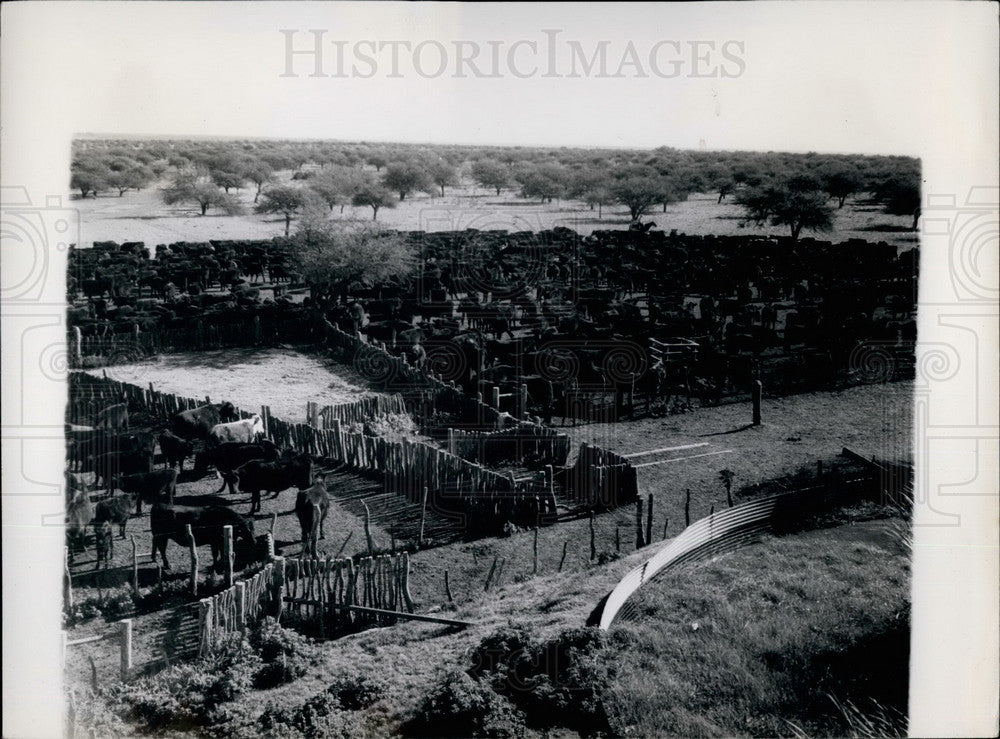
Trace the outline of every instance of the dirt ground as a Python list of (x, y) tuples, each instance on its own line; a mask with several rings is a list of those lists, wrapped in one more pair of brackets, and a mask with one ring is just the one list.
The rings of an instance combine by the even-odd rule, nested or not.
[[(375, 393), (368, 388), (367, 382), (348, 366), (334, 362), (319, 354), (305, 353), (290, 347), (231, 349), (193, 353), (164, 355), (140, 362), (105, 368), (110, 379), (147, 387), (151, 382), (155, 390), (199, 399), (208, 396), (215, 402), (230, 401), (240, 408), (252, 412), (259, 412), (261, 405), (270, 405), (272, 415), (286, 421), (300, 423), (306, 422), (306, 403), (313, 400), (321, 406), (347, 403)], [(90, 371), (95, 376), (101, 376), (102, 369)]]
[[(544, 204), (519, 198), (512, 189), (498, 195), (465, 181), (462, 186), (447, 189), (444, 197), (415, 193), (393, 208), (381, 208), (376, 221), (386, 227), (403, 230), (445, 231), (472, 228), (480, 230), (537, 231), (565, 226), (585, 235), (595, 230), (627, 228), (630, 220), (628, 211), (620, 206), (604, 206), (599, 219), (597, 210), (577, 201), (559, 200)], [(284, 234), (284, 217), (252, 214), (254, 190), (247, 188), (236, 193), (248, 208), (246, 215), (228, 216), (210, 212), (203, 217), (189, 206), (168, 206), (162, 203), (160, 189), (165, 185), (164, 181), (139, 192), (128, 192), (121, 197), (109, 194), (83, 199), (67, 193), (68, 204), (80, 214), (80, 244), (87, 247), (95, 241), (144, 241), (151, 251), (156, 244), (217, 239), (267, 239)], [(787, 227), (740, 227), (742, 210), (730, 197), (720, 204), (716, 194), (702, 193), (663, 208), (655, 206), (644, 220), (654, 220), (660, 230), (691, 234), (788, 236)], [(854, 238), (891, 243), (901, 250), (917, 246), (917, 234), (909, 231), (910, 217), (884, 214), (879, 207), (848, 200), (843, 209), (834, 211), (834, 229), (828, 233), (803, 232), (803, 236), (838, 242)], [(372, 220), (371, 208), (346, 206), (342, 214), (336, 209), (331, 217), (368, 223)]]

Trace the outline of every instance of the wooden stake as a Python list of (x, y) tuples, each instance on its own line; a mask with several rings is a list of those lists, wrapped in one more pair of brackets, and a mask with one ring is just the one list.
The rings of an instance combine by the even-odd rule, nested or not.
[(649, 493), (647, 500), (647, 514), (645, 536), (644, 538), (646, 546), (652, 543), (652, 530), (653, 508), (653, 494)]
[(594, 520), (594, 513), (592, 509), (589, 513), (589, 523), (590, 545), (590, 558), (592, 562), (597, 556), (596, 550)]
[(684, 507), (685, 519), (685, 525), (686, 527), (690, 526), (690, 513), (691, 493), (690, 489), (687, 489), (686, 492), (685, 509)]
[(139, 573), (138, 568), (137, 545), (136, 540), (134, 535), (131, 536), (132, 556), (132, 586), (133, 592), (138, 593), (139, 589)]
[(662, 539), (666, 539), (667, 538), (667, 534), (669, 522), (669, 518), (666, 518), (664, 522), (663, 529)]
[(429, 490), (427, 486), (424, 486), (423, 491), (423, 497), (421, 510), (419, 531), (418, 546), (422, 547), (424, 543), (424, 529), (426, 510)]
[(484, 592), (488, 592), (492, 579), (496, 570), (498, 558), (495, 555), (492, 565), (485, 583)]
[(615, 529), (615, 540), (616, 552), (621, 552), (620, 539), (620, 525), (616, 522)]
[(560, 560), (558, 567), (557, 572), (561, 572), (566, 557), (567, 551), (568, 541), (564, 541), (564, 543)]
[(643, 503), (641, 499), (637, 499), (635, 503), (636, 529), (636, 549), (640, 549), (644, 546), (643, 523)]
[(132, 619), (124, 619), (118, 622), (119, 626), (120, 648), (120, 671), (121, 681), (125, 683), (128, 679), (132, 668)]
[(224, 573), (224, 583), (226, 588), (233, 587), (233, 529), (232, 525), (227, 525), (223, 527), (223, 541), (222, 554)]
[(191, 570), (190, 579), (192, 595), (197, 595), (198, 581), (198, 559), (196, 543), (192, 531), (191, 525), (187, 524), (185, 528), (189, 543), (190, 565)]
[(449, 574), (448, 570), (445, 570), (444, 577), (444, 581), (447, 599), (449, 604), (453, 603), (453, 599), (451, 589), (450, 590)]

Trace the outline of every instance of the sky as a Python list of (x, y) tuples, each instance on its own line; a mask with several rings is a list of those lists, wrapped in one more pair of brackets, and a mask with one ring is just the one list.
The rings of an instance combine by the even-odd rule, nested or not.
[[(40, 529), (39, 518), (58, 509), (59, 465), (42, 462), (61, 449), (64, 315), (65, 224), (74, 218), (68, 187), (70, 143), (76, 134), (323, 138), (360, 141), (649, 148), (660, 147), (906, 155), (920, 158), (925, 179), (918, 356), (944, 348), (957, 358), (955, 372), (935, 381), (921, 431), (945, 428), (972, 450), (954, 469), (977, 465), (983, 476), (942, 483), (930, 447), (917, 447), (918, 479), (959, 493), (940, 505), (966, 513), (961, 526), (922, 529), (914, 560), (934, 601), (958, 606), (942, 615), (919, 615), (913, 626), (930, 646), (930, 674), (947, 674), (912, 694), (922, 714), (911, 730), (922, 736), (955, 734), (955, 716), (974, 722), (996, 716), (996, 675), (975, 683), (966, 666), (996, 652), (996, 435), (996, 363), (998, 95), (997, 3), (989, 2), (798, 2), (623, 4), (21, 2), (0, 4), (0, 176), (3, 186), (3, 275), (4, 551), (33, 553), (28, 568), (3, 557), (4, 595), (60, 578), (61, 528)], [(58, 619), (23, 609), (36, 631), (11, 632), (4, 597), (4, 664), (33, 665), (4, 683), (5, 736), (48, 736), (57, 717), (50, 695), (59, 685), (39, 664), (58, 664), (58, 642), (37, 636), (58, 632)], [(967, 595), (980, 582), (993, 584), (972, 604)], [(986, 634), (957, 645), (941, 637)], [(36, 284), (7, 283), (23, 273)], [(920, 552), (951, 553), (925, 562)], [(43, 540), (54, 557), (40, 555)]]

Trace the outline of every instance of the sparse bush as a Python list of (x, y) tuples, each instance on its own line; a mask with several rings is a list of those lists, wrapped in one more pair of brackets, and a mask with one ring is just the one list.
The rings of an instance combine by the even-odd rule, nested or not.
[(456, 671), (448, 674), (439, 686), (426, 698), (417, 715), (404, 729), (405, 735), (421, 737), (492, 737), (511, 738), (524, 736), (524, 715), (505, 698), (494, 691), (488, 684), (476, 680), (465, 673)]

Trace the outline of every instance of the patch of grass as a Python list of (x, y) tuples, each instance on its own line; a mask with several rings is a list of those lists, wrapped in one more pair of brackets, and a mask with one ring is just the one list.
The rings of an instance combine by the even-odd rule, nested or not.
[(675, 736), (788, 735), (791, 724), (810, 736), (848, 735), (853, 731), (845, 715), (827, 695), (835, 695), (842, 706), (883, 706), (886, 711), (904, 712), (907, 704), (909, 645), (908, 559), (884, 535), (872, 543), (870, 533), (844, 529), (769, 540), (728, 556), (672, 573), (636, 594), (631, 619), (616, 625), (615, 631), (627, 635), (622, 648), (612, 654), (615, 675), (605, 702), (614, 733)]

